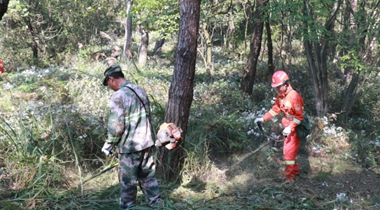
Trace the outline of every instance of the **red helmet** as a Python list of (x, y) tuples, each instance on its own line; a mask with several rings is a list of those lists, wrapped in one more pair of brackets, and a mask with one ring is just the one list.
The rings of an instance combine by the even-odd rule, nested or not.
[(286, 72), (285, 72), (281, 70), (278, 71), (277, 71), (273, 74), (272, 78), (272, 82), (271, 86), (274, 88), (279, 86), (283, 84), (289, 80), (289, 78)]

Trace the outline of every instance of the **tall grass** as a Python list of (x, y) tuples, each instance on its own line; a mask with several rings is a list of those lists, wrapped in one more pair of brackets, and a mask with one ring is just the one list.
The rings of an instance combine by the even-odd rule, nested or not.
[[(102, 209), (117, 208), (119, 189), (116, 171), (111, 170), (95, 178), (93, 176), (108, 166), (116, 163), (115, 159), (105, 157), (100, 151), (106, 136), (107, 104), (112, 91), (101, 85), (102, 77), (105, 66), (99, 63), (87, 63), (82, 60), (67, 68), (29, 69), (4, 75), (0, 82), (1, 90), (0, 147), (1, 187), (8, 192), (0, 191), (0, 207), (6, 209)], [(317, 209), (321, 207), (317, 198), (307, 196), (300, 198), (293, 196), (285, 201), (288, 191), (292, 189), (295, 194), (307, 190), (275, 185), (256, 186), (257, 180), (275, 177), (281, 166), (272, 159), (283, 156), (269, 147), (241, 162), (238, 167), (232, 169), (228, 168), (267, 140), (253, 122), (256, 117), (261, 116), (270, 108), (275, 94), (269, 90), (268, 84), (259, 82), (255, 84), (253, 97), (243, 94), (239, 89), (239, 81), (240, 75), (234, 63), (220, 60), (218, 72), (210, 75), (200, 65), (196, 73), (194, 96), (190, 114), (188, 131), (185, 144), (185, 163), (181, 175), (181, 183), (160, 183), (166, 200), (165, 209), (236, 209), (245, 205), (248, 209), (269, 208)], [(362, 164), (366, 167), (374, 169), (378, 168), (379, 144), (379, 136), (373, 127), (366, 133), (366, 127), (373, 122), (369, 119), (354, 120), (349, 127), (327, 117), (320, 119), (311, 117), (313, 124), (313, 131), (307, 140), (307, 148), (316, 156), (328, 156)], [(163, 122), (172, 72), (172, 66), (158, 66), (152, 63), (138, 69), (129, 63), (121, 63), (129, 80), (145, 88), (150, 96), (153, 114), (153, 122), (155, 129)], [(351, 208), (343, 198), (324, 201), (324, 207)], [(265, 131), (269, 134), (278, 132), (279, 122), (274, 120), (264, 124)], [(331, 171), (322, 171), (316, 178), (324, 179), (341, 167), (336, 167)], [(144, 198), (140, 193), (138, 199), (139, 204), (144, 204)], [(359, 133), (350, 126), (365, 130)], [(300, 79), (295, 85), (300, 86), (304, 85)], [(305, 95), (306, 100), (311, 96)]]
[[(6, 102), (11, 104), (2, 109), (2, 117), (0, 121), (1, 140), (0, 145), (6, 166), (8, 186), (3, 186), (15, 192), (16, 197), (11, 201), (21, 201), (23, 207), (32, 209), (41, 205), (45, 205), (46, 200), (54, 199), (57, 194), (71, 188), (71, 183), (82, 179), (82, 174), (77, 172), (81, 172), (83, 167), (87, 171), (95, 166), (99, 166), (99, 146), (104, 138), (104, 110), (101, 106), (107, 103), (94, 102), (97, 93), (106, 95), (106, 91), (94, 91), (96, 86), (100, 83), (99, 78), (90, 78), (87, 74), (81, 75), (76, 73), (72, 74), (73, 69), (67, 70), (52, 67), (47, 69), (30, 69), (19, 73), (9, 74), (6, 79), (7, 83), (2, 85), (8, 89), (6, 96), (12, 100)], [(66, 170), (75, 162), (77, 169)], [(81, 91), (72, 87), (82, 87)], [(92, 88), (92, 91), (84, 90), (84, 88)], [(75, 80), (81, 76), (82, 80)], [(87, 96), (88, 100), (82, 99)]]

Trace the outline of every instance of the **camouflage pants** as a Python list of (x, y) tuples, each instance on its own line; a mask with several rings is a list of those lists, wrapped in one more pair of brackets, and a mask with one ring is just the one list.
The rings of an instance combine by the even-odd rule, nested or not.
[(136, 200), (137, 192), (137, 183), (148, 201), (148, 205), (151, 206), (162, 202), (160, 197), (158, 183), (155, 177), (155, 166), (154, 159), (149, 148), (138, 152), (122, 154), (119, 154), (119, 164), (118, 169), (119, 181), (121, 186), (120, 195), (121, 199), (120, 206), (123, 210), (124, 209), (135, 204)]

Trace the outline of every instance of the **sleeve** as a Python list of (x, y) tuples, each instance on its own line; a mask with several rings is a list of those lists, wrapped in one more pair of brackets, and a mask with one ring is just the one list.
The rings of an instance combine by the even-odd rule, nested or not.
[(123, 134), (125, 129), (124, 120), (124, 114), (123, 99), (121, 95), (117, 92), (115, 92), (111, 97), (109, 101), (110, 112), (108, 121), (107, 132), (107, 139), (106, 141), (110, 143), (117, 143), (120, 141), (121, 137)]
[(275, 103), (269, 111), (265, 114), (263, 118), (265, 122), (266, 121), (267, 121), (272, 118), (281, 113), (279, 98), (277, 96)]
[(304, 103), (302, 98), (300, 94), (296, 93), (294, 95), (293, 93), (290, 99), (291, 103), (291, 108), (289, 112), (290, 114), (294, 116), (293, 120), (290, 124), (289, 126), (291, 126), (292, 130), (300, 124), (303, 119), (303, 109)]

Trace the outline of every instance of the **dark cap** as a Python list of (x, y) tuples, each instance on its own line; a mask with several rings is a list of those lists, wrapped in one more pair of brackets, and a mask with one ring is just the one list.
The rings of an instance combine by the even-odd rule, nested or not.
[(121, 68), (118, 64), (114, 64), (110, 66), (106, 68), (106, 69), (104, 73), (105, 79), (104, 77), (103, 84), (105, 86), (107, 86), (107, 81), (110, 75), (116, 72), (122, 72)]

